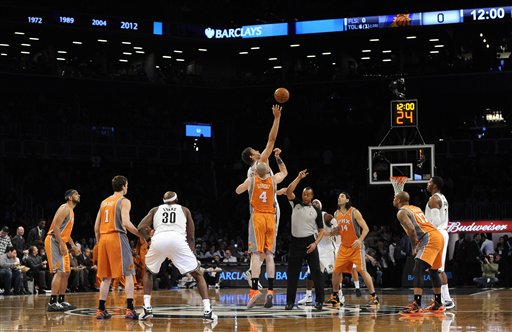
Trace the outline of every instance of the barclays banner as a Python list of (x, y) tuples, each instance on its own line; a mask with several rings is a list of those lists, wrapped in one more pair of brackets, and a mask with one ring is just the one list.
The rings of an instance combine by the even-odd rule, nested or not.
[[(240, 287), (247, 288), (248, 284), (245, 278), (245, 272), (250, 268), (246, 265), (226, 265), (219, 265), (223, 270), (220, 275), (221, 285), (223, 287)], [(274, 283), (275, 287), (286, 287), (288, 278), (287, 273), (287, 265), (276, 265), (276, 272), (275, 279)], [(260, 279), (261, 284), (265, 287), (268, 285), (267, 280), (267, 274), (265, 271), (265, 265), (263, 265), (261, 274)], [(306, 274), (307, 266), (303, 266), (300, 275), (300, 280), (306, 280)], [(299, 282), (299, 287), (305, 287), (305, 282)]]
[(258, 25), (244, 26), (237, 28), (214, 29), (210, 27), (206, 28), (204, 31), (205, 36), (209, 39), (223, 39), (244, 38), (242, 39), (251, 38), (269, 37), (280, 36), (288, 36), (288, 23), (277, 23), (275, 24), (268, 24)]

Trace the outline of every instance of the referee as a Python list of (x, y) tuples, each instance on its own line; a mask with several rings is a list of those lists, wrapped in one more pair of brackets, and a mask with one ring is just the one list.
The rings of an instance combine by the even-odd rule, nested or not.
[[(297, 198), (293, 192), (300, 181), (308, 175), (307, 169), (299, 172), (297, 177), (287, 188), (287, 197), (293, 209), (291, 219), (291, 232), (290, 251), (288, 266), (287, 303), (284, 309), (289, 310), (293, 309), (295, 301), (298, 281), (303, 259), (306, 258), (309, 265), (311, 274), (315, 287), (315, 310), (322, 310), (324, 299), (324, 283), (322, 273), (320, 269), (319, 252), (318, 254), (317, 245), (322, 239), (324, 232), (321, 211), (312, 205), (313, 195), (313, 189), (309, 187), (304, 188), (302, 195), (302, 202)], [(318, 232), (318, 237), (314, 237)]]

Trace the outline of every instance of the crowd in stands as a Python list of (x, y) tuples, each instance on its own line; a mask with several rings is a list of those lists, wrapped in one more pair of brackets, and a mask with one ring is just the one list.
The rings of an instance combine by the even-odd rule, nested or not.
[[(471, 286), (490, 287), (497, 286), (510, 287), (512, 280), (512, 240), (505, 233), (496, 244), (490, 239), (490, 234), (460, 234), (461, 238), (456, 242), (452, 260), (448, 260), (447, 271), (451, 272), (450, 286)], [(0, 232), (0, 287), (2, 295), (45, 294), (50, 288), (52, 276), (48, 268), (45, 248), (36, 240), (25, 241), (21, 225), (12, 236), (8, 227), (4, 226)], [(373, 226), (365, 241), (367, 267), (377, 287), (400, 287), (402, 275), (406, 260), (410, 258), (412, 248), (408, 237), (397, 229), (387, 226)], [(222, 271), (234, 266), (249, 266), (249, 255), (246, 242), (241, 237), (231, 238), (218, 232), (209, 235), (200, 230), (197, 234), (195, 255), (200, 263), (207, 282), (211, 287), (220, 288), (222, 284)], [(96, 276), (97, 265), (93, 253), (95, 238), (83, 238), (75, 243), (82, 251), (77, 255), (70, 251), (71, 273), (68, 284), (68, 292), (80, 292), (97, 291), (99, 282)], [(189, 288), (196, 286), (190, 275), (180, 275), (170, 261), (165, 261), (155, 278), (154, 289)], [(136, 269), (136, 288), (142, 289), (142, 277), (145, 269), (144, 258), (147, 249), (130, 240)], [(278, 250), (276, 254), (276, 262), (286, 265), (288, 254), (286, 250), (289, 235), (284, 232), (278, 237)], [(30, 231), (34, 233), (44, 234), (45, 229), (41, 230), (42, 221)], [(124, 286), (124, 279), (114, 281), (112, 287), (115, 290)], [(353, 282), (348, 275), (344, 280), (346, 286), (351, 286)]]

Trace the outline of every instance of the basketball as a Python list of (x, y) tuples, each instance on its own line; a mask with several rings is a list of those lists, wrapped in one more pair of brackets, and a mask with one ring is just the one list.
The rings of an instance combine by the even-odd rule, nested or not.
[(284, 103), (288, 101), (290, 94), (289, 96), (289, 91), (285, 88), (281, 87), (277, 89), (276, 89), (274, 93), (274, 97), (277, 102), (280, 103)]

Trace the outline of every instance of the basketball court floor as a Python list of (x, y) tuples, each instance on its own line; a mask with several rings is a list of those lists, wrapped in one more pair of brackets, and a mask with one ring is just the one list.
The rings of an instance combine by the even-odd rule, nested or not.
[[(219, 318), (217, 323), (202, 323), (201, 300), (196, 290), (179, 289), (154, 292), (152, 298), (155, 317), (146, 321), (127, 320), (123, 316), (125, 301), (125, 292), (110, 292), (107, 308), (113, 315), (112, 320), (98, 321), (94, 316), (97, 303), (98, 293), (78, 293), (65, 295), (67, 301), (79, 307), (77, 309), (61, 313), (50, 313), (45, 310), (50, 296), (39, 295), (0, 297), (0, 331), (198, 331), (290, 331), (294, 332), (305, 331), (386, 331), (512, 331), (512, 289), (493, 289), (459, 288), (450, 291), (457, 304), (456, 308), (443, 314), (425, 314), (420, 317), (402, 317), (397, 313), (403, 306), (412, 301), (411, 291), (406, 289), (382, 289), (377, 293), (381, 299), (381, 306), (375, 307), (366, 305), (367, 297), (363, 289), (363, 297), (356, 297), (352, 289), (344, 289), (346, 301), (345, 306), (340, 309), (331, 309), (327, 307), (318, 312), (307, 306), (288, 311), (284, 310), (286, 289), (276, 289), (275, 306), (268, 310), (261, 305), (248, 310), (245, 305), (248, 300), (248, 289), (231, 289), (209, 290), (215, 311)], [(139, 312), (143, 296), (142, 291), (137, 291), (135, 300)], [(428, 291), (423, 300), (425, 306), (431, 298)], [(304, 290), (298, 292), (298, 299), (304, 295)]]

